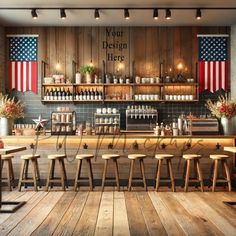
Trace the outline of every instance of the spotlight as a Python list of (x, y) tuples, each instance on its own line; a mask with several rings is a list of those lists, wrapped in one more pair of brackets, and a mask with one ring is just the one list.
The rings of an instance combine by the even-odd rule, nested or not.
[(199, 20), (200, 20), (202, 16), (201, 11), (202, 10), (198, 9), (196, 11), (196, 19)]
[(168, 20), (172, 19), (171, 18), (171, 13), (170, 9), (166, 9), (166, 13), (165, 18)]
[(156, 7), (153, 12), (153, 17), (156, 21), (158, 18), (158, 9)]
[(127, 21), (130, 17), (129, 16), (129, 11), (126, 7), (126, 9), (124, 9), (124, 17)]
[(61, 19), (65, 19), (66, 17), (65, 9), (60, 9), (60, 15)]
[(97, 9), (95, 9), (94, 16), (94, 17), (97, 21), (100, 17), (99, 10)]
[(38, 17), (36, 10), (37, 9), (33, 9), (32, 8), (31, 13), (33, 19), (37, 19)]

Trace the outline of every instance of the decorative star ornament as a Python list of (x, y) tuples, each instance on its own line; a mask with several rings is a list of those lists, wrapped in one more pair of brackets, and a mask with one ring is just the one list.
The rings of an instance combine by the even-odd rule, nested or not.
[(40, 131), (43, 127), (44, 129), (45, 124), (49, 121), (46, 119), (42, 119), (42, 117), (43, 116), (39, 115), (38, 119), (33, 119), (33, 120), (36, 124), (36, 126), (35, 130)]

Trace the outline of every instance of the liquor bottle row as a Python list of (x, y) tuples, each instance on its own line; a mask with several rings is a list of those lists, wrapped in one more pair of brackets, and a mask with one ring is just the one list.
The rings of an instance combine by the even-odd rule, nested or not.
[(85, 90), (81, 89), (81, 90), (76, 92), (74, 95), (75, 100), (79, 101), (83, 101), (87, 100), (91, 101), (102, 100), (103, 98), (103, 92), (101, 91), (96, 90), (98, 89), (94, 90), (93, 88), (91, 89), (83, 89)]
[(47, 89), (44, 96), (44, 100), (47, 101), (72, 101), (73, 99), (79, 101), (85, 101), (89, 100), (91, 101), (102, 100), (103, 98), (103, 93), (102, 91), (94, 90), (93, 88), (91, 89), (81, 89), (81, 90), (74, 93), (71, 92), (69, 88), (66, 90), (63, 88), (50, 88), (52, 89)]
[(49, 101), (72, 101), (73, 99), (73, 95), (70, 90), (69, 87), (66, 91), (65, 88), (58, 87), (57, 88), (53, 88), (49, 89), (51, 90), (47, 89), (44, 96), (44, 100)]

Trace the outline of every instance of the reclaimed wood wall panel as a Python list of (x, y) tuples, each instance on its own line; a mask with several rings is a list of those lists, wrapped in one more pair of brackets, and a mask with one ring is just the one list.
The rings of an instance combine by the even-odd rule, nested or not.
[[(160, 63), (164, 63), (164, 73), (172, 75), (177, 73), (176, 67), (179, 62), (183, 63), (186, 77), (195, 77), (196, 71), (196, 63), (198, 59), (198, 55), (197, 34), (229, 34), (230, 30), (229, 27), (10, 27), (5, 30), (5, 34), (39, 34), (39, 63), (43, 60), (48, 63), (46, 72), (48, 77), (56, 72), (55, 65), (59, 62), (61, 67), (59, 72), (65, 74), (67, 78), (73, 79), (72, 61), (77, 62), (77, 71), (81, 65), (86, 65), (92, 62), (97, 69), (99, 75), (101, 75), (103, 67), (103, 61), (106, 61), (106, 72), (114, 74), (133, 75), (133, 61), (135, 61), (135, 70), (134, 74), (142, 76), (159, 76), (160, 71)], [(107, 56), (109, 52), (115, 55), (125, 56), (125, 60), (123, 64), (124, 68), (118, 71), (120, 61), (107, 61)], [(119, 48), (103, 48), (103, 41), (110, 43), (127, 43), (127, 48), (120, 51)], [(121, 36), (112, 37), (108, 35), (107, 30), (118, 32), (123, 32)]]

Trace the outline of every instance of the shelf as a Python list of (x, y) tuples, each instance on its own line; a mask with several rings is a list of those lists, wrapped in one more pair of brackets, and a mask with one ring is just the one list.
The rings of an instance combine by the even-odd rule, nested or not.
[(162, 86), (165, 84), (161, 83), (142, 83), (138, 84), (134, 84), (134, 86)]
[(110, 99), (112, 100), (104, 100), (104, 102), (133, 102), (135, 100), (114, 100)]
[(102, 114), (95, 113), (96, 116), (117, 116), (121, 115), (118, 113), (103, 113), (105, 114), (101, 113)]
[(96, 126), (101, 126), (99, 125), (103, 126), (101, 125), (107, 125), (118, 126), (120, 124), (118, 123), (95, 123)]
[(42, 84), (42, 86), (71, 86), (72, 88), (73, 84), (66, 84), (62, 83), (64, 84), (60, 83), (56, 84), (55, 83), (51, 84), (44, 84), (46, 83)]
[(159, 100), (161, 99), (157, 100), (134, 100), (134, 102), (163, 102), (165, 100)]
[(41, 100), (41, 102), (52, 103), (71, 103), (75, 101), (71, 100)]
[(115, 83), (112, 83), (108, 84), (104, 84), (104, 86), (131, 86), (135, 85), (133, 83), (125, 84), (127, 83), (119, 84), (121, 83), (113, 84)]
[(72, 84), (75, 86), (103, 86), (103, 84), (99, 83), (101, 84), (89, 83), (91, 84), (82, 83), (80, 84)]
[(191, 83), (185, 82), (183, 83), (163, 83), (163, 86), (196, 86), (199, 84), (197, 83)]

